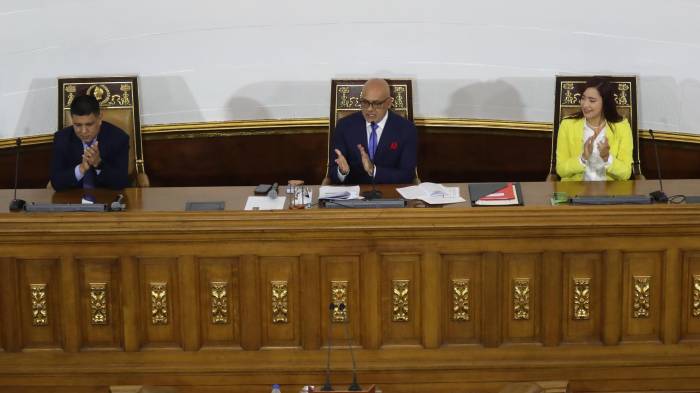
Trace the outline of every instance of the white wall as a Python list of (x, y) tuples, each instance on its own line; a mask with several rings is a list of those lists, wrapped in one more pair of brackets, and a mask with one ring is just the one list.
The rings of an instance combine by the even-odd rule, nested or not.
[(139, 74), (144, 124), (247, 119), (327, 117), (330, 79), (373, 75), (414, 78), (415, 116), (551, 121), (554, 96), (553, 76), (558, 73), (608, 74), (637, 74), (640, 78), (640, 127), (700, 134), (700, 0), (590, 0), (583, 2), (552, 0), (509, 1), (383, 0), (299, 0), (295, 1), (187, 0), (0, 0), (0, 138), (52, 132), (56, 126), (56, 77), (98, 74)]

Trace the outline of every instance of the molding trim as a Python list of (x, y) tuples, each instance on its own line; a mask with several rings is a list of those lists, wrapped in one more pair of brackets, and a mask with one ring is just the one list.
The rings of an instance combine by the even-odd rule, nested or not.
[[(142, 127), (142, 134), (145, 140), (164, 139), (178, 139), (235, 136), (327, 133), (329, 122), (328, 118), (301, 118), (303, 119), (259, 120), (245, 120), (213, 122), (180, 123), (147, 125)], [(480, 119), (440, 118), (415, 118), (415, 126), (436, 129), (442, 128), (465, 129), (486, 129), (520, 131), (528, 133), (547, 134), (552, 132), (552, 123)], [(655, 131), (657, 140), (662, 141), (700, 144), (700, 134), (696, 134), (666, 131)], [(22, 137), (23, 146), (50, 144), (53, 139), (53, 134), (42, 134)], [(0, 139), (0, 149), (6, 149), (15, 147), (15, 138)], [(640, 138), (651, 139), (648, 130), (640, 130)]]

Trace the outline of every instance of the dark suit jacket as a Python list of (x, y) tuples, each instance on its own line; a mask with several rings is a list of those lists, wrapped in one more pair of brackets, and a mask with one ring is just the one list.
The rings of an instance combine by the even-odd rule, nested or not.
[[(383, 130), (375, 153), (374, 162), (376, 169), (375, 182), (379, 184), (402, 184), (411, 183), (414, 179), (415, 175), (417, 148), (417, 131), (413, 124), (401, 116), (389, 111), (387, 121)], [(333, 182), (337, 184), (341, 183), (338, 178), (338, 167), (335, 161), (337, 157), (334, 149), (339, 149), (346, 158), (350, 167), (350, 172), (343, 183), (350, 184), (372, 184), (372, 179), (363, 168), (360, 153), (356, 145), (361, 144), (367, 152), (367, 140), (366, 122), (360, 111), (342, 119), (338, 122), (330, 145), (330, 161), (329, 174)]]
[[(129, 136), (121, 129), (106, 121), (102, 121), (102, 125), (97, 137), (101, 160), (100, 174), (96, 176), (96, 187), (102, 188), (121, 189), (127, 187), (129, 183), (128, 174), (129, 144)], [(83, 148), (82, 142), (75, 134), (73, 127), (69, 126), (55, 133), (53, 144), (53, 153), (51, 165), (51, 185), (57, 190), (82, 187), (82, 181), (76, 181), (74, 167), (82, 162)]]

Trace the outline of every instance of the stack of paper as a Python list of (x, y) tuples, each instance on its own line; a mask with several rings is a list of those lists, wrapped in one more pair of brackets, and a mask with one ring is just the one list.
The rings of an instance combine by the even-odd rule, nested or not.
[(283, 210), (286, 198), (287, 197), (278, 197), (273, 199), (267, 196), (250, 196), (247, 200), (244, 210)]
[(440, 184), (425, 182), (418, 185), (401, 188), (397, 189), (397, 190), (402, 197), (406, 199), (418, 199), (430, 204), (445, 204), (462, 202), (466, 201), (459, 195), (459, 187), (446, 187)]
[(321, 186), (319, 192), (319, 199), (335, 199), (340, 200), (355, 199), (359, 199), (360, 190), (360, 186)]

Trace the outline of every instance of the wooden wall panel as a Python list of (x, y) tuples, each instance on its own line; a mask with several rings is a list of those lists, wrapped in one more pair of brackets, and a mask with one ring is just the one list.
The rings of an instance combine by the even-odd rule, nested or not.
[[(360, 255), (342, 255), (338, 256), (324, 256), (320, 257), (321, 265), (321, 291), (319, 295), (321, 302), (320, 316), (322, 341), (323, 347), (328, 345), (329, 324), (332, 346), (347, 345), (351, 336), (353, 345), (358, 346), (362, 344), (362, 337), (360, 329), (363, 315), (363, 309), (360, 300)], [(343, 286), (347, 287), (345, 298), (346, 313), (347, 323), (339, 320), (331, 321), (330, 314), (330, 304), (334, 301), (332, 294), (333, 282), (337, 282), (335, 287), (339, 298)], [(336, 298), (335, 303), (340, 300)]]
[[(143, 349), (171, 348), (182, 349), (181, 314), (179, 298), (177, 258), (165, 258), (148, 257), (146, 258), (138, 258), (140, 307), (139, 318), (141, 326), (143, 341), (142, 345)], [(165, 291), (157, 287), (165, 284)]]
[(625, 252), (623, 256), (623, 279), (622, 288), (623, 292), (622, 319), (622, 341), (661, 341), (661, 320), (663, 313), (661, 306), (661, 298), (663, 291), (662, 266), (664, 258), (662, 252)]
[(503, 338), (505, 342), (520, 343), (530, 343), (540, 341), (541, 317), (540, 274), (542, 258), (541, 254), (504, 254), (503, 259), (504, 263), (503, 294)]
[(562, 318), (563, 342), (592, 343), (600, 342), (601, 338), (602, 305), (601, 301), (602, 279), (601, 270), (603, 255), (599, 253), (564, 253), (563, 258), (563, 294), (564, 304)]
[(450, 345), (455, 344), (479, 344), (481, 337), (482, 310), (481, 306), (483, 297), (481, 289), (483, 284), (482, 279), (482, 270), (481, 266), (482, 254), (442, 255), (442, 263), (444, 264), (442, 282), (443, 291), (442, 320), (444, 344)]
[[(204, 137), (189, 135), (169, 139), (159, 134), (144, 134), (143, 144), (145, 165), (152, 186), (195, 186), (250, 185), (277, 181), (283, 183), (292, 178), (305, 180), (309, 184), (319, 183), (325, 173), (327, 161), (327, 127), (311, 126), (307, 128), (284, 129), (277, 133), (262, 132), (256, 127), (233, 135), (222, 136), (203, 133)], [(435, 182), (518, 181), (543, 181), (548, 171), (552, 136), (546, 133), (503, 129), (418, 126), (418, 171), (422, 180)], [(664, 177), (670, 179), (700, 178), (700, 144), (666, 141), (658, 141), (658, 149)], [(21, 157), (20, 188), (44, 188), (48, 181), (52, 145), (46, 143), (24, 147)], [(12, 188), (14, 184), (15, 148), (0, 149), (0, 188)], [(657, 178), (653, 146), (650, 140), (642, 139), (640, 152), (643, 172), (647, 178)], [(248, 163), (257, 161), (275, 164), (251, 167)], [(503, 155), (512, 158), (503, 161)]]
[[(79, 309), (80, 330), (82, 334), (80, 347), (84, 349), (119, 349), (123, 348), (122, 334), (123, 328), (120, 275), (118, 258), (81, 258), (75, 260), (78, 265)], [(103, 313), (102, 305), (106, 306)]]
[(415, 254), (380, 254), (381, 264), (381, 293), (382, 315), (382, 341), (384, 346), (401, 345), (421, 345), (421, 301), (432, 302), (436, 299), (423, 299), (421, 293), (420, 256)]
[(239, 260), (236, 256), (229, 258), (199, 258), (199, 280), (197, 292), (200, 306), (199, 318), (201, 326), (203, 348), (216, 347), (240, 348), (240, 287)]
[(700, 251), (688, 251), (683, 254), (682, 293), (682, 302), (681, 339), (684, 341), (696, 341), (700, 340)]
[[(59, 349), (63, 346), (60, 308), (62, 296), (59, 275), (59, 261), (55, 259), (18, 259), (19, 283), (19, 297), (22, 326), (21, 331), (23, 349)], [(38, 304), (41, 310), (46, 310), (46, 315), (34, 321), (33, 314), (33, 303)], [(46, 285), (45, 290), (36, 292), (34, 299), (32, 297), (32, 284), (41, 284)], [(44, 294), (43, 300), (38, 298), (40, 292)]]
[[(299, 257), (260, 257), (260, 282), (259, 287), (262, 292), (259, 297), (262, 310), (262, 346), (267, 348), (276, 347), (301, 347), (301, 324), (299, 299), (300, 295), (299, 278)], [(286, 283), (286, 292), (282, 292), (282, 287), (275, 288), (274, 282), (279, 282), (283, 287)], [(273, 303), (281, 301), (285, 304), (277, 304), (278, 310), (273, 309)]]

